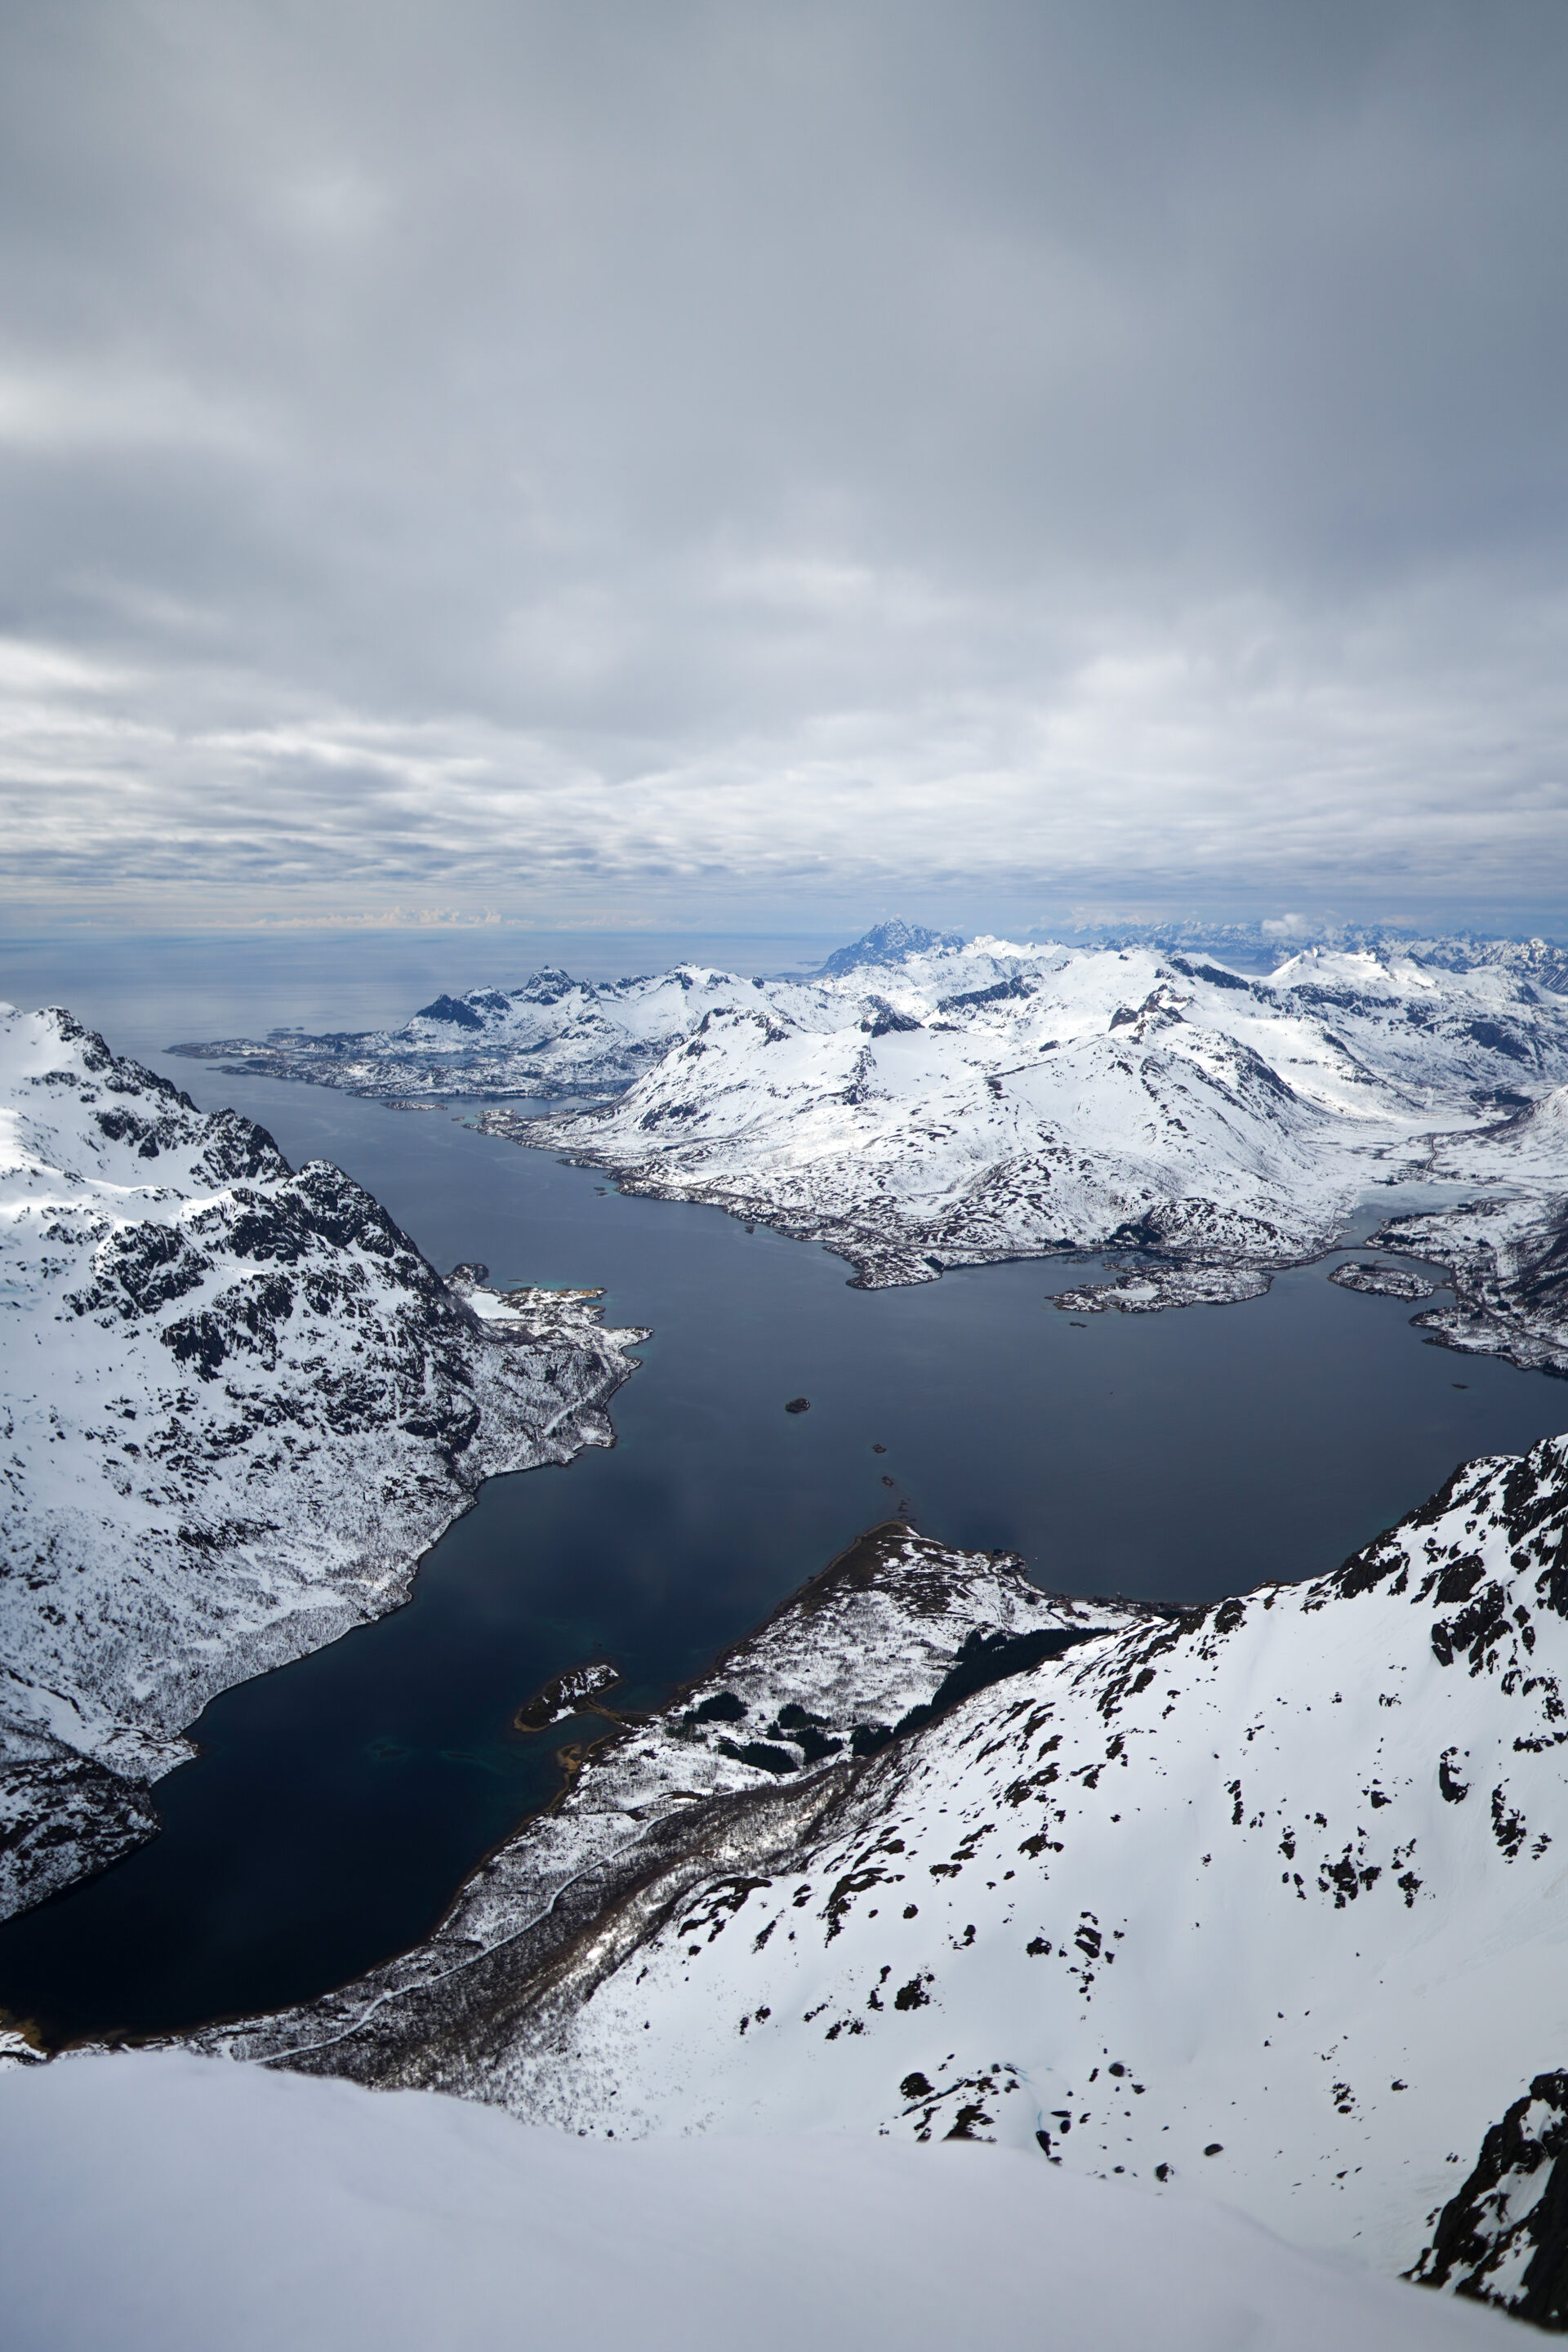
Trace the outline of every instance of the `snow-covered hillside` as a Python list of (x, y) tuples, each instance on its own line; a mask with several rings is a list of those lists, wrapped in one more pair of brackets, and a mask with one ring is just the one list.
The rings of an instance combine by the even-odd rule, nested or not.
[[(732, 1003), (738, 990), (763, 996), (762, 985), (691, 965), (661, 974), (600, 982), (577, 981), (557, 968), (537, 971), (520, 988), (489, 987), (436, 998), (398, 1030), (318, 1035), (278, 1030), (263, 1040), (231, 1039), (177, 1045), (174, 1053), (220, 1063), (227, 1071), (312, 1082), (374, 1098), (619, 1092), (664, 1057), (673, 1043), (689, 1035), (710, 1010)], [(817, 992), (784, 987), (782, 993), (808, 1010)], [(768, 983), (769, 1000), (781, 984)]]
[(1427, 1171), (1436, 1181), (1468, 1186), (1470, 1197), (1456, 1207), (1391, 1220), (1377, 1235), (1378, 1241), (1441, 1261), (1452, 1270), (1455, 1303), (1415, 1318), (1446, 1344), (1468, 1352), (1502, 1354), (1516, 1363), (1568, 1376), (1568, 1085), (1555, 1089), (1506, 1119), (1470, 1135), (1435, 1139)]
[(199, 2047), (248, 2058), (282, 2053), (377, 2079), (402, 2079), (409, 2063), (421, 2077), (429, 2038), (449, 2039), (453, 2016), (479, 2020), (554, 1956), (651, 1866), (708, 1874), (715, 1838), (754, 1838), (758, 1820), (787, 1838), (837, 1795), (841, 1779), (813, 1769), (872, 1755), (967, 1692), (1106, 1630), (1151, 1619), (1141, 1604), (1047, 1596), (1028, 1580), (1016, 1556), (957, 1553), (892, 1521), (868, 1532), (659, 1714), (623, 1725), (581, 1757), (565, 1750), (573, 1785), (549, 1811), (527, 1822), (471, 1880), (436, 1937), (414, 1952), (301, 2009), (195, 2037)]
[(76, 2059), (0, 2081), (0, 2139), (8, 2187), (0, 2212), (9, 2352), (474, 2352), (595, 2332), (648, 2352), (795, 2352), (805, 2344), (843, 2352), (943, 2352), (969, 2341), (1012, 2352), (1057, 2344), (1115, 2352), (1483, 2352), (1511, 2341), (1496, 2316), (1295, 2252), (1234, 2214), (1194, 2198), (1178, 2205), (1068, 2176), (1004, 2149), (893, 2147), (829, 2137), (614, 2145), (521, 2129), (507, 2117), (429, 2095), (383, 2095), (168, 2055)]
[(416, 1560), (492, 1472), (567, 1458), (584, 1444), (610, 1442), (604, 1404), (628, 1370), (633, 1333), (603, 1331), (588, 1294), (498, 1296), (470, 1278), (449, 1288), (362, 1188), (322, 1160), (292, 1172), (265, 1131), (229, 1111), (210, 1116), (57, 1010), (30, 1014), (0, 1009), (0, 1294), (5, 1314), (0, 1585), (0, 1916), (37, 1899), (150, 1834), (156, 1825), (146, 1786), (191, 1753), (181, 1733), (218, 1689), (325, 1643), (406, 1597)]
[(946, 1266), (1075, 1245), (1126, 1245), (1192, 1267), (1267, 1269), (1326, 1247), (1364, 1186), (1426, 1155), (1417, 1139), (1432, 1128), (1472, 1127), (1525, 1084), (1545, 1089), (1568, 1068), (1568, 1004), (1493, 969), (1457, 974), (1366, 953), (1295, 956), (1266, 982), (1151, 950), (1022, 950), (985, 940), (852, 975), (862, 994), (830, 1028), (736, 1000), (609, 1107), (529, 1128), (492, 1112), (485, 1124), (567, 1150), (640, 1192), (709, 1202), (842, 1250), (866, 1283), (921, 1279)]
[[(813, 1706), (811, 1637), (777, 1644), (780, 1621), (722, 1664), (706, 1709), (678, 1708), (647, 1730), (630, 1786), (615, 1747), (577, 1781), (577, 1816), (600, 1815), (604, 1868), (557, 1886), (555, 1922), (527, 1874), (482, 1876), (437, 1946), (313, 2010), (204, 2045), (383, 2083), (450, 2089), (590, 2136), (832, 2129), (904, 2141), (976, 2137), (1041, 2153), (1064, 2169), (1223, 2198), (1297, 2242), (1350, 2248), (1390, 2271), (1415, 2264), (1467, 2179), (1487, 2131), (1568, 2048), (1568, 1438), (1464, 1467), (1432, 1501), (1333, 1575), (1160, 1618), (1144, 1612), (1008, 1673), (866, 1756), (845, 1731), (897, 1704), (868, 1696), (899, 1640), (864, 1637), (855, 1697), (837, 1696), (839, 1646)], [(710, 1702), (723, 1691), (768, 1741), (816, 1714), (838, 1748), (715, 1802), (701, 1748), (726, 1727)], [(939, 1559), (884, 1536), (877, 1606), (920, 1626)], [(664, 1778), (646, 1826), (638, 1820), (657, 1745)], [(994, 1576), (995, 1563), (949, 1555), (948, 1576)]]
[(182, 1047), (246, 1068), (401, 1097), (606, 1091), (609, 1103), (541, 1122), (489, 1108), (483, 1125), (605, 1169), (636, 1192), (707, 1202), (839, 1250), (869, 1285), (928, 1279), (944, 1267), (1066, 1248), (1117, 1245), (1215, 1275), (1299, 1261), (1330, 1244), (1364, 1185), (1426, 1159), (1427, 1133), (1495, 1123), (1568, 1078), (1568, 1000), (1543, 983), (1558, 965), (1447, 953), (1318, 949), (1294, 954), (1265, 981), (1156, 947), (1083, 949), (952, 938), (885, 925), (808, 979), (750, 980), (692, 966), (650, 979), (594, 984), (543, 972), (521, 988), (438, 999), (400, 1032)]

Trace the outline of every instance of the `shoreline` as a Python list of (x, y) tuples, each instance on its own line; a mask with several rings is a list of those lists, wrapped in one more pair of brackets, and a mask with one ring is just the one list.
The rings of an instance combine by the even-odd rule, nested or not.
[[(876, 1607), (880, 1591), (907, 1550), (938, 1591), (947, 1580), (1010, 1596), (1004, 1607), (1022, 1608), (1031, 1619), (1068, 1623), (1085, 1639), (1121, 1624), (1161, 1621), (1172, 1606), (1047, 1594), (1025, 1576), (1016, 1555), (959, 1552), (918, 1535), (900, 1518), (876, 1522), (784, 1596), (752, 1628), (715, 1652), (703, 1670), (673, 1686), (644, 1721), (607, 1717), (604, 1732), (556, 1752), (562, 1779), (544, 1803), (531, 1809), (468, 1868), (423, 1937), (386, 1959), (288, 2011), (225, 2012), (158, 2032), (101, 2031), (54, 2040), (38, 2027), (39, 2042), (51, 2055), (96, 2047), (158, 2047), (258, 2031), (268, 2018), (303, 2017), (339, 2001), (348, 1990), (396, 1978), (447, 1938), (466, 1949), (462, 1921), (497, 1866), (531, 1842), (587, 1837), (589, 1850), (548, 1899), (547, 1914), (569, 1884), (615, 1864), (616, 1846), (600, 1851), (590, 1816), (586, 1827), (563, 1815), (587, 1778), (616, 1766), (617, 1755), (633, 1741), (661, 1753), (660, 1739), (668, 1739), (675, 1760), (690, 1759), (684, 1779), (710, 1785), (676, 1785), (656, 1773), (629, 1814), (616, 1812), (630, 1831), (627, 1850), (663, 1829), (679, 1844), (700, 1822), (742, 1814), (751, 1800), (774, 1796), (785, 1808), (835, 1769), (848, 1788), (876, 1756), (843, 1756), (781, 1776), (725, 1759), (718, 1747), (687, 1742), (668, 1731), (695, 1701), (757, 1662), (805, 1622), (831, 1622), (846, 1609)], [(952, 1663), (945, 1653), (910, 1691), (918, 1701), (942, 1682)], [(817, 1670), (804, 1660), (788, 1671), (807, 1679)], [(527, 1922), (502, 1939), (508, 1948), (531, 1930)], [(545, 1861), (541, 1886), (551, 1884), (551, 1867)], [(399, 1988), (388, 1983), (384, 1997), (396, 1998)]]

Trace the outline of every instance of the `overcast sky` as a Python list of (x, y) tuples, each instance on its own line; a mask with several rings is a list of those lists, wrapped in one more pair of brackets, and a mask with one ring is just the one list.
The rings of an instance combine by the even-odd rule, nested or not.
[(542, 924), (829, 929), (892, 910), (975, 927), (1172, 909), (1453, 919), (1568, 931), (1568, 8), (1501, 0), (9, 0), (0, 32), (0, 703), (12, 897), (26, 921), (266, 919), (445, 909)]

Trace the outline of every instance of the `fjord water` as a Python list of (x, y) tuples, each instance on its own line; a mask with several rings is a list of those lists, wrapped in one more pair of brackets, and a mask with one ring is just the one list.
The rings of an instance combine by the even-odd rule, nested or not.
[(0, 2004), (60, 2035), (153, 2032), (308, 1997), (407, 1946), (433, 1926), (466, 1872), (558, 1784), (557, 1748), (604, 1727), (591, 1717), (530, 1738), (510, 1728), (517, 1705), (555, 1671), (607, 1654), (628, 1677), (616, 1703), (647, 1704), (703, 1665), (868, 1524), (896, 1510), (944, 1541), (1020, 1550), (1041, 1583), (1071, 1591), (1197, 1599), (1324, 1570), (1421, 1499), (1465, 1456), (1521, 1448), (1568, 1421), (1562, 1384), (1424, 1345), (1404, 1305), (1335, 1289), (1321, 1265), (1282, 1276), (1266, 1298), (1236, 1307), (1069, 1319), (1047, 1297), (1092, 1270), (1031, 1261), (956, 1274), (915, 1289), (858, 1294), (840, 1260), (703, 1209), (625, 1199), (591, 1172), (479, 1134), (447, 1110), (407, 1112), (170, 1059), (105, 1023), (208, 1107), (228, 1100), (268, 1126), (291, 1159), (331, 1156), (369, 1186), (439, 1266), (482, 1258), (496, 1282), (603, 1286), (606, 1321), (652, 1327), (642, 1366), (612, 1403), (617, 1444), (558, 1468), (495, 1480), (425, 1560), (409, 1606), (304, 1661), (223, 1694), (194, 1727), (202, 1757), (158, 1785), (163, 1834), (97, 1880), (0, 1929)]

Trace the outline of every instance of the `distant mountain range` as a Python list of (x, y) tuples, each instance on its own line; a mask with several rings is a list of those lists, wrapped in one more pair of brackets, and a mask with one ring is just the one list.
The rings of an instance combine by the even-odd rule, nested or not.
[(401, 1099), (485, 1099), (484, 1126), (607, 1171), (627, 1190), (712, 1204), (840, 1251), (865, 1286), (930, 1279), (947, 1267), (1083, 1247), (1128, 1251), (1174, 1276), (1140, 1304), (1255, 1294), (1271, 1269), (1312, 1256), (1337, 1238), (1360, 1197), (1404, 1181), (1482, 1188), (1490, 1224), (1403, 1223), (1399, 1244), (1454, 1264), (1463, 1297), (1431, 1327), (1452, 1343), (1500, 1349), (1520, 1361), (1568, 1370), (1568, 1338), (1555, 1290), (1561, 1158), (1553, 1147), (1568, 1070), (1568, 964), (1547, 943), (1444, 940), (1296, 948), (1265, 977), (1169, 944), (1061, 945), (971, 939), (887, 923), (803, 978), (747, 979), (700, 966), (603, 983), (545, 970), (519, 986), (439, 996), (397, 1031), (220, 1041), (177, 1049), (234, 1068)]
[(1469, 933), (1441, 934), (1402, 926), (1291, 922), (1219, 924), (1194, 919), (1141, 926), (1109, 925), (1088, 927), (1071, 935), (1078, 943), (1211, 954), (1242, 968), (1268, 973), (1290, 955), (1316, 949), (1399, 958), (1457, 971), (1494, 968), (1510, 971), (1560, 992), (1568, 992), (1568, 946), (1536, 936), (1521, 940)]

